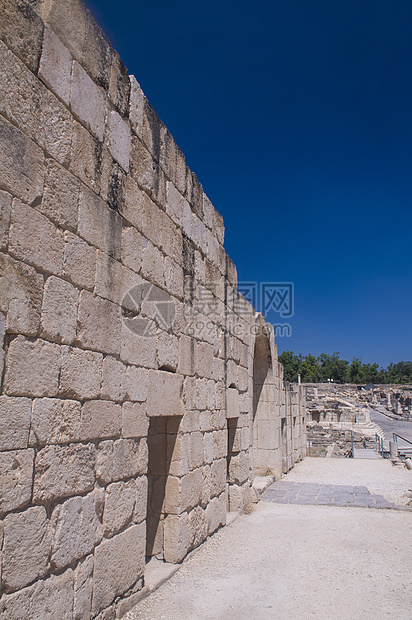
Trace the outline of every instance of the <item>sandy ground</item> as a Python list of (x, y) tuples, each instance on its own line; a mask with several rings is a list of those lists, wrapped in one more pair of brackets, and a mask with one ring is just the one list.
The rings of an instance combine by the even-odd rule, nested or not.
[(309, 619), (322, 620), (379, 620), (385, 618), (412, 619), (411, 586), (412, 563), (411, 550), (412, 513), (408, 512), (322, 506), (304, 506), (261, 503), (248, 515), (244, 515), (219, 532), (193, 553), (172, 578), (125, 616), (129, 620), (305, 620)]
[[(383, 495), (385, 499), (396, 504), (405, 505), (412, 498), (405, 495), (410, 489), (412, 497), (412, 470), (394, 467), (388, 459), (373, 460), (325, 458), (306, 458), (295, 466), (284, 478), (296, 482), (308, 482), (360, 486), (366, 486), (371, 494)], [(410, 543), (412, 547), (412, 537)]]

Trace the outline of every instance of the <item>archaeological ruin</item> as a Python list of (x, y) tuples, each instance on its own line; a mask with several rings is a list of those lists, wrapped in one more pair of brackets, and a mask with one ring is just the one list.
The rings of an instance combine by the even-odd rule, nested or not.
[(254, 476), (280, 476), (306, 455), (305, 396), (303, 386), (284, 383), (272, 329), (238, 291), (236, 268), (224, 250), (224, 225), (182, 153), (94, 19), (79, 0), (0, 0), (1, 87), (0, 92), (0, 327), (2, 346), (0, 350), (0, 616), (9, 619), (79, 619), (120, 617), (140, 599), (147, 559), (154, 556), (169, 563), (180, 563), (189, 552), (226, 523), (227, 513), (245, 511), (257, 498), (252, 486)]

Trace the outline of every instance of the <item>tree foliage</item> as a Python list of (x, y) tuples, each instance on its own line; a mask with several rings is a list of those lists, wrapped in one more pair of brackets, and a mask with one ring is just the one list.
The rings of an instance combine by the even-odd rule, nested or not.
[(331, 379), (336, 383), (342, 383), (365, 384), (369, 383), (378, 384), (405, 384), (412, 383), (412, 361), (392, 363), (386, 368), (381, 367), (376, 363), (362, 363), (359, 358), (353, 358), (351, 363), (340, 358), (339, 353), (335, 352), (331, 355), (322, 353), (318, 358), (311, 354), (304, 356), (286, 350), (279, 357), (279, 361), (283, 364), (285, 381), (296, 382), (300, 373), (302, 382), (307, 383), (326, 382)]

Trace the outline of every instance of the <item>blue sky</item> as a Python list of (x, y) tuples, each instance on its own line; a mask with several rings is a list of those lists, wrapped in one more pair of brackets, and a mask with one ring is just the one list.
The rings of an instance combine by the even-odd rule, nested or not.
[[(182, 150), (216, 208), (224, 215), (226, 229), (225, 248), (237, 266), (239, 281), (294, 282), (295, 315), (289, 320), (293, 336), (276, 338), (279, 349), (314, 354), (339, 352), (346, 359), (358, 358), (383, 365), (412, 358), (412, 0), (281, 0), (234, 1), (144, 0), (131, 1), (86, 0), (89, 7)], [(269, 317), (277, 324), (287, 321), (273, 312)]]

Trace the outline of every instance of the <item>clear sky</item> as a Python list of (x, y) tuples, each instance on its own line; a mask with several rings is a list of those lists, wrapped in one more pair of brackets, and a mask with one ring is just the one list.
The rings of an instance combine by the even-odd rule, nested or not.
[(290, 322), (293, 336), (276, 338), (280, 350), (289, 349), (302, 354), (339, 353), (348, 360), (358, 356), (365, 362), (391, 363), (412, 358), (412, 0), (208, 0), (202, 3), (185, 0), (86, 0), (89, 7), (179, 145), (213, 203), (226, 219), (225, 249), (237, 265), (239, 281), (294, 282), (295, 315), (289, 320), (273, 313), (268, 317), (277, 323)]

